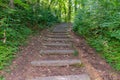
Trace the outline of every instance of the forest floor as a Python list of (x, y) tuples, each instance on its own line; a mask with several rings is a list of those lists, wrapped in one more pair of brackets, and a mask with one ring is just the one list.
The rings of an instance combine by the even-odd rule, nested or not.
[[(48, 29), (44, 30), (39, 34), (35, 36), (31, 36), (28, 42), (28, 45), (24, 46), (21, 46), (19, 51), (16, 56), (12, 64), (9, 68), (6, 69), (1, 73), (5, 76), (6, 80), (41, 80), (39, 79), (34, 79), (35, 77), (39, 77), (56, 76), (74, 75), (83, 74), (88, 74), (91, 79), (92, 80), (120, 80), (120, 74), (114, 71), (109, 65), (100, 55), (96, 53), (94, 49), (89, 46), (84, 39), (84, 38), (77, 36), (71, 31), (71, 28), (67, 28), (69, 29), (68, 33), (70, 36), (72, 40), (73, 41), (63, 41), (64, 44), (69, 43), (67, 44), (72, 43), (73, 45), (75, 50), (78, 51), (79, 55), (78, 56), (72, 55), (64, 55), (66, 54), (60, 55), (41, 55), (40, 52), (42, 50), (47, 50), (47, 49), (51, 50), (55, 49), (53, 50), (66, 50), (73, 49), (70, 47), (57, 47), (51, 46), (53, 47), (47, 46), (47, 47), (43, 44), (46, 43), (51, 43), (51, 41), (47, 39), (46, 41), (45, 38), (50, 34), (52, 34), (51, 30), (53, 29)], [(61, 60), (66, 59), (64, 60), (73, 59), (77, 59), (82, 61), (82, 64), (80, 65), (74, 65), (58, 67), (54, 66), (35, 66), (31, 65), (31, 62), (37, 60), (58, 60), (58, 59)], [(57, 24), (59, 25), (55, 25), (55, 27), (62, 26), (68, 26), (68, 24)], [(88, 80), (90, 79), (85, 79)]]

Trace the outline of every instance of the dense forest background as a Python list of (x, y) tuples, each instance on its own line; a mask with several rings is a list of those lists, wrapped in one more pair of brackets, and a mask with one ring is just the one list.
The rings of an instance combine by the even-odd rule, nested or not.
[[(56, 23), (61, 22), (70, 22), (73, 18), (74, 12), (75, 14), (76, 8), (72, 7), (73, 6), (77, 7), (76, 6), (78, 5), (71, 5), (73, 4), (77, 4), (76, 0), (0, 0), (0, 70), (3, 69), (6, 65), (10, 65), (9, 64), (15, 55), (15, 51), (16, 53), (18, 50), (18, 46), (20, 46), (24, 44), (26, 39), (29, 35), (34, 33), (35, 32), (39, 30), (39, 31), (45, 28), (47, 28), (51, 26)], [(75, 11), (73, 10), (75, 9)]]
[(73, 22), (73, 31), (77, 33), (78, 35), (82, 36), (87, 40), (89, 44), (95, 48), (106, 60), (109, 64), (119, 71), (120, 69), (120, 6), (120, 1), (118, 0), (0, 0), (0, 70), (4, 69), (5, 66), (9, 64), (15, 55), (15, 52), (18, 51), (18, 46), (23, 45), (27, 37), (35, 32), (39, 30), (39, 31), (45, 28), (47, 28), (59, 22)]

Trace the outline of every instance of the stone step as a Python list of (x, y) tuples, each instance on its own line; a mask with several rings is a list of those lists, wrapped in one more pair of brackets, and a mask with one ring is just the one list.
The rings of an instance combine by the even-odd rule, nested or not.
[(46, 40), (48, 41), (44, 40), (43, 43), (57, 43), (68, 44), (72, 44), (72, 42), (70, 41), (58, 41), (52, 40), (54, 41), (50, 40)]
[(71, 44), (58, 43), (45, 43), (42, 45), (47, 46), (54, 46), (63, 47), (61, 46), (66, 47), (64, 46), (68, 47), (71, 47), (73, 45)]
[(88, 74), (82, 74), (80, 75), (75, 75), (61, 76), (57, 76), (43, 77), (38, 77), (34, 79), (26, 79), (29, 80), (91, 80)]
[(72, 39), (69, 37), (47, 37), (45, 38), (52, 39)]
[(56, 31), (53, 30), (52, 32), (61, 32), (59, 33), (64, 32), (68, 32), (65, 30), (54, 30)]
[(60, 55), (67, 54), (65, 55), (69, 54), (72, 54), (76, 51), (72, 50), (42, 50), (41, 49), (40, 54), (49, 54), (53, 55), (51, 54), (56, 55)]
[(67, 31), (69, 29), (63, 28), (56, 29), (58, 28), (52, 30), (55, 31)]
[(63, 27), (56, 27), (52, 30), (56, 31), (67, 30), (69, 30), (67, 28)]
[(50, 33), (50, 35), (68, 35), (68, 33)]
[(47, 37), (54, 38), (70, 38), (70, 36), (66, 35), (47, 35)]
[(72, 39), (64, 38), (44, 38), (44, 40), (46, 40), (49, 41), (47, 40), (52, 41), (72, 41)]
[(70, 59), (72, 60), (43, 60), (37, 61), (33, 61), (30, 63), (34, 66), (58, 66), (56, 67), (64, 66), (77, 64), (81, 64), (81, 61), (79, 60), (74, 60)]
[(52, 33), (62, 33), (66, 34), (68, 32), (66, 31), (52, 31)]
[(57, 27), (52, 30), (56, 31), (65, 30), (68, 30), (68, 28), (64, 27)]

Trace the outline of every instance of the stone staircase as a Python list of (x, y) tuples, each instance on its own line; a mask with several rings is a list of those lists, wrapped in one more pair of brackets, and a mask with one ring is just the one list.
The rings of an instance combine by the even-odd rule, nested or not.
[[(49, 55), (51, 56), (54, 55), (52, 56), (56, 55), (60, 56), (65, 55), (74, 55), (75, 51), (75, 49), (74, 49), (72, 44), (72, 40), (69, 35), (69, 32), (67, 31), (68, 27), (64, 26), (58, 26), (56, 27), (55, 27), (51, 33), (44, 37), (46, 38), (44, 38), (45, 42), (44, 41), (43, 45), (48, 48), (46, 48), (40, 51), (40, 55), (44, 56), (46, 55), (50, 56)], [(56, 61), (56, 59), (52, 59), (48, 60), (49, 59), (43, 60), (37, 60), (31, 61), (31, 65), (37, 67), (42, 67), (40, 66), (44, 67), (48, 66), (49, 67), (62, 67), (66, 66), (66, 68), (72, 65), (79, 65), (81, 64), (81, 60), (79, 59), (59, 59), (59, 57)], [(28, 80), (90, 80), (90, 76), (89, 78), (88, 74), (84, 73), (86, 74), (67, 75), (61, 76), (62, 75), (58, 76), (54, 76), (40, 77), (36, 77), (32, 79), (25, 79)], [(60, 48), (59, 50), (59, 47), (63, 47), (62, 51)], [(48, 47), (52, 48), (49, 51)], [(69, 48), (67, 49), (63, 48), (65, 47)], [(65, 43), (68, 42), (70, 43)], [(61, 70), (60, 72), (62, 73)]]
[(79, 75), (75, 75), (63, 76), (58, 76), (46, 77), (38, 77), (34, 79), (27, 79), (30, 80), (90, 80), (88, 75), (86, 74), (83, 74)]

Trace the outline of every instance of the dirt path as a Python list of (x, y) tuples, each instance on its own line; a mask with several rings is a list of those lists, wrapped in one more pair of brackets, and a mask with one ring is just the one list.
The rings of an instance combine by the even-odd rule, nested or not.
[[(52, 29), (52, 32), (50, 29), (42, 31), (41, 35), (39, 35), (32, 37), (31, 38), (28, 45), (24, 47), (21, 47), (21, 51), (19, 52), (18, 53), (17, 58), (13, 61), (13, 65), (11, 66), (9, 71), (11, 71), (5, 74), (6, 78), (6, 80), (44, 80), (42, 79), (34, 79), (37, 77), (41, 77), (60, 76), (64, 76), (75, 75), (88, 74), (91, 79), (92, 80), (120, 80), (120, 78), (102, 58), (101, 59), (99, 55), (97, 55), (95, 51), (87, 45), (84, 39), (76, 36), (71, 32), (70, 33), (70, 28), (67, 28), (65, 27), (69, 25), (67, 24), (58, 24), (60, 25), (56, 25), (54, 29)], [(49, 60), (47, 61), (54, 60), (73, 60), (75, 59), (83, 61), (81, 62), (83, 63), (79, 65), (77, 64), (73, 65), (59, 66), (34, 66), (30, 63), (33, 61), (38, 61)], [(70, 50), (78, 51), (79, 52), (79, 56), (75, 56), (74, 53), (70, 54), (67, 52), (66, 52), (68, 54), (62, 54), (58, 55), (54, 54), (51, 55), (52, 52), (44, 52), (47, 50), (51, 50), (49, 51), (57, 50), (55, 51), (61, 50), (67, 51)], [(68, 46), (62, 44), (72, 44), (71, 46), (67, 45)], [(58, 45), (50, 44), (52, 43), (59, 44), (59, 47)], [(60, 53), (60, 52), (53, 52), (56, 53)], [(65, 53), (65, 52), (60, 51), (62, 52), (61, 53)], [(86, 80), (90, 80), (88, 79), (83, 79)], [(58, 80), (62, 80), (64, 79), (60, 79)], [(69, 80), (69, 79), (65, 79), (65, 80)], [(59, 37), (56, 36), (60, 35), (59, 36)], [(70, 79), (70, 80), (74, 80), (72, 79)], [(45, 54), (40, 54), (43, 53)], [(51, 79), (46, 79), (49, 80)], [(75, 79), (78, 80), (80, 79)], [(49, 42), (49, 46), (48, 44)], [(57, 80), (56, 78), (55, 80)], [(48, 55), (45, 55), (46, 54)]]

